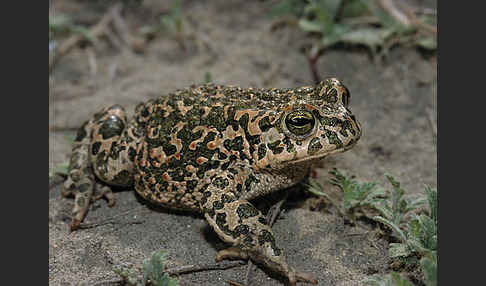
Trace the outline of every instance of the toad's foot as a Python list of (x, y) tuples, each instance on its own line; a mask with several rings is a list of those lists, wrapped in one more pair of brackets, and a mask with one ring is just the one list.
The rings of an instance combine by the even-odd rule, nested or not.
[(108, 206), (112, 208), (115, 204), (115, 198), (113, 193), (110, 187), (102, 184), (103, 183), (96, 182), (94, 188), (91, 178), (86, 177), (84, 183), (79, 184), (79, 188), (77, 188), (70, 176), (64, 183), (64, 188), (60, 193), (65, 197), (74, 196), (74, 206), (72, 212), (72, 218), (70, 226), (70, 231), (77, 230), (87, 213), (89, 208), (89, 205), (97, 200), (104, 198), (108, 201)]
[[(311, 275), (307, 273), (298, 271), (289, 266), (285, 269), (280, 269), (282, 267), (274, 267), (275, 270), (279, 269), (281, 270), (280, 273), (285, 276), (289, 279), (290, 285), (295, 285), (297, 281), (314, 284), (317, 284), (317, 280)], [(216, 261), (219, 261), (227, 259), (239, 259), (246, 260), (253, 257), (248, 251), (241, 250), (243, 249), (236, 247), (229, 247), (218, 252), (216, 256)], [(256, 258), (255, 261), (261, 261), (261, 257), (258, 257), (258, 254), (255, 254)]]

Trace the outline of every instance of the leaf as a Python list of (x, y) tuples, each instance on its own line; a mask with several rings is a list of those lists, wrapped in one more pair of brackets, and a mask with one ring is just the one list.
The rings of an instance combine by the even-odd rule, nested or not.
[(432, 36), (426, 36), (420, 38), (416, 41), (416, 45), (427, 50), (436, 50), (437, 48), (437, 41), (436, 37)]
[(81, 26), (73, 26), (72, 28), (71, 26), (71, 31), (75, 33), (77, 33), (84, 37), (87, 40), (92, 43), (96, 41), (96, 39), (90, 35), (89, 29), (86, 28)]
[(422, 196), (419, 196), (419, 197), (407, 199), (407, 206), (405, 210), (404, 209), (404, 213), (406, 213), (410, 211), (412, 211), (420, 207), (426, 202), (426, 198)]
[(302, 15), (304, 8), (307, 4), (305, 1), (297, 0), (284, 0), (276, 3), (271, 9), (269, 13), (270, 18), (271, 17), (275, 17), (280, 16), (287, 15), (289, 14), (298, 16)]
[(318, 1), (319, 2), (319, 6), (326, 11), (330, 18), (334, 21), (336, 18), (339, 11), (340, 5), (341, 7), (342, 0), (322, 0)]
[(299, 27), (306, 32), (322, 32), (323, 28), (322, 24), (321, 23), (316, 21), (311, 21), (303, 18), (298, 21), (298, 23)]
[(395, 257), (405, 257), (410, 255), (411, 253), (410, 249), (407, 244), (399, 243), (390, 243), (389, 253), (390, 257), (394, 258)]
[(348, 0), (344, 2), (342, 10), (342, 17), (345, 18), (349, 18), (361, 16), (365, 15), (369, 13), (369, 10), (367, 6), (363, 1), (359, 0)]
[(432, 255), (432, 257), (423, 257), (420, 261), (421, 268), (424, 275), (425, 284), (428, 286), (436, 286), (437, 284), (437, 257), (436, 255)]
[(378, 47), (382, 46), (389, 37), (393, 34), (393, 30), (385, 28), (359, 28), (361, 29), (356, 29), (348, 32), (342, 35), (341, 41), (350, 44), (359, 44), (364, 45), (368, 47), (374, 51), (376, 51)]
[(414, 239), (408, 239), (407, 242), (407, 244), (411, 250), (412, 249), (415, 253), (416, 252), (422, 255), (426, 253), (429, 253), (430, 251), (424, 247), (422, 242), (418, 240)]
[(309, 179), (309, 184), (307, 184), (308, 187), (308, 191), (319, 196), (322, 196), (328, 199), (329, 199), (329, 195), (327, 193), (320, 191), (323, 189), (321, 185), (316, 181), (312, 179)]
[(417, 240), (420, 240), (421, 238), (421, 228), (420, 223), (416, 215), (415, 215), (410, 218), (408, 225), (408, 234), (409, 238)]
[(380, 216), (374, 216), (373, 219), (384, 224), (390, 228), (391, 228), (396, 237), (400, 239), (403, 243), (406, 243), (407, 239), (407, 238), (403, 231), (395, 224), (391, 221), (384, 218)]
[(423, 233), (422, 243), (425, 248), (431, 250), (436, 250), (436, 243), (437, 245), (436, 237), (437, 231), (435, 222), (428, 216), (424, 215), (420, 215), (419, 220)]
[(404, 25), (396, 20), (392, 15), (385, 10), (377, 3), (379, 1), (363, 1), (367, 4), (368, 8), (374, 16), (378, 18), (383, 27), (390, 28), (395, 31), (401, 32), (400, 31), (406, 30), (410, 27)]
[(178, 280), (170, 277), (167, 273), (164, 272), (165, 268), (165, 261), (168, 255), (166, 251), (161, 250), (153, 253), (150, 259), (144, 262), (143, 285), (147, 284), (147, 281), (150, 280), (151, 285), (160, 286), (167, 286), (178, 285)]
[(437, 223), (437, 190), (428, 186), (425, 187), (425, 192), (427, 197), (428, 203), (429, 204), (430, 216), (435, 223)]
[(399, 273), (393, 272), (391, 273), (393, 284), (393, 285), (398, 286), (413, 286), (413, 284), (405, 278), (400, 275)]
[(405, 278), (404, 278), (399, 274), (395, 272), (382, 276), (378, 275), (374, 275), (368, 278), (369, 279), (364, 282), (369, 285), (380, 286), (414, 286)]
[(385, 176), (392, 185), (393, 187), (391, 201), (392, 199), (392, 206), (393, 220), (392, 220), (395, 224), (399, 224), (400, 223), (403, 216), (402, 207), (401, 209), (402, 203), (401, 205), (402, 198), (404, 194), (404, 190), (400, 187), (400, 183), (394, 179), (391, 175), (387, 174), (385, 174)]
[(379, 203), (381, 202), (378, 202), (374, 203), (369, 204), (380, 213), (381, 215), (382, 216), (390, 221), (393, 217), (390, 207), (386, 206), (386, 202)]

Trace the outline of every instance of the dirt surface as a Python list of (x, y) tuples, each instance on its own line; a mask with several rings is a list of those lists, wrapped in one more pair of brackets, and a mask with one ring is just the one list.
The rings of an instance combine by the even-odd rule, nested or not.
[[(148, 44), (144, 53), (138, 54), (126, 48), (116, 48), (101, 40), (94, 49), (76, 48), (59, 61), (49, 77), (49, 167), (52, 171), (58, 164), (68, 161), (71, 146), (66, 137), (75, 134), (74, 129), (102, 107), (117, 103), (125, 106), (130, 116), (136, 103), (194, 83), (202, 83), (208, 71), (216, 83), (261, 87), (291, 87), (313, 84), (306, 56), (299, 50), (310, 40), (296, 27), (287, 26), (272, 30), (273, 19), (268, 16), (269, 3), (258, 1), (219, 1), (183, 1), (184, 24), (184, 51), (171, 33), (163, 32)], [(330, 191), (337, 189), (327, 183), (329, 170), (337, 168), (347, 174), (354, 174), (359, 181), (377, 181), (389, 188), (383, 177), (386, 172), (392, 174), (409, 194), (423, 193), (424, 185), (437, 186), (437, 164), (436, 141), (432, 122), (436, 122), (437, 57), (425, 56), (412, 48), (395, 48), (385, 61), (373, 60), (365, 49), (336, 49), (325, 52), (316, 64), (321, 77), (339, 77), (351, 91), (351, 109), (361, 123), (364, 133), (357, 146), (348, 152), (327, 158), (317, 171), (317, 178)], [(212, 262), (217, 251), (226, 246), (209, 227), (202, 217), (150, 208), (131, 191), (116, 192), (116, 205), (110, 209), (104, 200), (93, 204), (84, 222), (98, 222), (113, 217), (113, 223), (70, 233), (68, 227), (73, 201), (60, 196), (61, 184), (55, 184), (55, 176), (49, 190), (49, 280), (51, 285), (93, 285), (102, 281), (120, 278), (111, 270), (113, 265), (140, 265), (153, 251), (164, 249), (169, 253), (168, 267)], [(322, 285), (360, 285), (368, 275), (385, 272), (387, 267), (387, 243), (368, 230), (347, 224), (327, 206), (316, 209), (310, 206), (316, 198), (304, 192), (301, 187), (295, 187), (281, 217), (273, 227), (277, 238), (288, 257), (289, 263), (297, 268), (314, 274)], [(71, 15), (77, 22), (93, 25), (113, 2), (54, 1), (52, 10)], [(180, 276), (181, 285), (227, 285), (226, 280), (245, 282), (246, 265), (226, 270), (199, 272)], [(142, 1), (141, 6), (125, 12), (124, 16), (132, 29), (153, 21), (169, 7), (169, 1)], [(286, 280), (257, 268), (252, 273), (250, 285), (286, 285)], [(435, 7), (436, 1), (416, 1), (419, 6)]]

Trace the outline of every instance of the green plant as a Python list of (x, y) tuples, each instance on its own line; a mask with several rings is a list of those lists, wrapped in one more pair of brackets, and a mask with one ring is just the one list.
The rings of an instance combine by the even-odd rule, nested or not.
[(204, 77), (204, 81), (205, 83), (209, 83), (213, 81), (211, 72), (207, 71), (206, 73), (205, 71)]
[(159, 286), (178, 286), (178, 280), (174, 278), (171, 278), (168, 274), (164, 272), (165, 266), (165, 261), (168, 255), (166, 251), (162, 250), (161, 251), (157, 251), (152, 254), (151, 258), (144, 261), (144, 269), (142, 281), (144, 286), (150, 280), (150, 285)]
[(395, 198), (391, 206), (389, 204), (384, 207), (385, 212), (381, 213), (385, 216), (375, 216), (374, 219), (382, 223), (392, 229), (394, 236), (400, 240), (400, 243), (391, 243), (389, 251), (391, 257), (405, 257), (415, 253), (421, 257), (427, 254), (434, 254), (437, 246), (437, 219), (436, 215), (437, 201), (437, 195), (436, 190), (427, 186), (425, 190), (429, 207), (429, 214), (418, 214), (412, 213), (407, 221), (404, 220), (404, 215), (410, 211), (415, 209), (426, 199), (420, 198), (412, 201), (403, 199), (403, 191), (398, 183), (389, 175), (389, 180), (393, 183)]
[(387, 195), (382, 188), (375, 188), (377, 184), (376, 182), (371, 182), (359, 183), (353, 179), (355, 177), (348, 178), (336, 169), (332, 169), (329, 173), (335, 177), (330, 180), (331, 184), (338, 186), (343, 193), (342, 202), (338, 202), (332, 199), (329, 195), (322, 191), (322, 186), (317, 181), (310, 179), (309, 182), (309, 191), (317, 195), (325, 197), (328, 200), (336, 207), (340, 213), (352, 221), (356, 220), (356, 215), (361, 208), (366, 207), (373, 207), (378, 202)]
[(398, 273), (394, 272), (392, 272), (383, 276), (379, 275), (374, 275), (368, 278), (369, 279), (365, 282), (367, 285), (380, 286), (412, 286), (413, 284), (407, 279), (403, 277)]
[(91, 42), (95, 42), (94, 41), (93, 37), (89, 34), (89, 30), (87, 28), (73, 23), (72, 19), (66, 15), (57, 13), (54, 15), (49, 15), (49, 39), (53, 38), (55, 35), (76, 33), (81, 35), (87, 40)]
[[(436, 24), (435, 18), (430, 16), (414, 16), (414, 21), (403, 19), (405, 14), (401, 13), (403, 17), (396, 17), (395, 8), (386, 9), (376, 1), (356, 0), (313, 0), (305, 1), (285, 0), (278, 3), (271, 11), (271, 15), (276, 16), (290, 15), (297, 19), (298, 26), (302, 31), (319, 36), (314, 46), (314, 51), (318, 51), (340, 43), (354, 45), (363, 45), (369, 48), (374, 55), (380, 48), (384, 56), (393, 44), (409, 44), (416, 45), (429, 50), (435, 50), (437, 46), (436, 34), (430, 32)], [(429, 31), (423, 31), (422, 26), (427, 26)]]
[(182, 38), (183, 34), (183, 21), (182, 4), (181, 0), (173, 0), (171, 6), (168, 11), (164, 14), (160, 16), (159, 21), (156, 25), (144, 26), (140, 29), (141, 34), (146, 35), (153, 35), (160, 32), (160, 31), (165, 30), (173, 34), (179, 42)]
[(179, 286), (179, 281), (175, 278), (171, 278), (165, 271), (165, 262), (168, 256), (166, 251), (162, 250), (153, 252), (150, 258), (144, 261), (142, 277), (140, 277), (139, 273), (140, 271), (130, 268), (119, 266), (115, 266), (112, 270), (116, 273), (129, 285), (144, 286), (144, 285), (159, 286)]
[(391, 175), (386, 174), (385, 176), (391, 184), (393, 188), (391, 192), (389, 200), (380, 200), (375, 202), (373, 206), (381, 215), (373, 217), (373, 219), (387, 225), (392, 230), (392, 234), (397, 238), (402, 240), (407, 238), (401, 228), (406, 222), (405, 217), (423, 205), (426, 200), (422, 197), (410, 198), (404, 196), (405, 192), (401, 187), (399, 182), (394, 179)]
[[(352, 177), (348, 178), (336, 169), (329, 172), (334, 176), (329, 183), (338, 186), (343, 193), (342, 201), (338, 202), (322, 191), (322, 186), (314, 180), (310, 179), (309, 191), (313, 193), (324, 197), (337, 207), (341, 214), (354, 220), (357, 211), (367, 207), (380, 214), (378, 215), (370, 216), (363, 212), (368, 217), (382, 224), (391, 230), (391, 236), (400, 242), (389, 243), (389, 257), (398, 259), (410, 257), (416, 257), (421, 260), (413, 259), (405, 259), (406, 263), (419, 263), (424, 277), (424, 283), (428, 286), (437, 286), (437, 189), (425, 186), (425, 196), (407, 197), (399, 182), (387, 173), (385, 176), (392, 186), (391, 190), (385, 190), (378, 188), (376, 182), (360, 183)], [(397, 273), (391, 273), (384, 276), (372, 276), (368, 282), (373, 285), (413, 285)], [(427, 202), (428, 210), (422, 209)]]

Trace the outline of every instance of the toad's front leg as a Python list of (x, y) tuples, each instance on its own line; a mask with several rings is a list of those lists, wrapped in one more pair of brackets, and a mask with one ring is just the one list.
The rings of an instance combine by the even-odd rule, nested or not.
[[(105, 184), (124, 186), (129, 186), (132, 182), (131, 170), (133, 165), (133, 159), (129, 157), (130, 147), (135, 152), (133, 140), (129, 137), (130, 133), (126, 127), (127, 123), (124, 109), (120, 106), (116, 105), (105, 108), (97, 113), (78, 130), (77, 136), (74, 142), (70, 161), (68, 177), (64, 184), (65, 189), (61, 193), (65, 196), (74, 195), (74, 207), (72, 213), (71, 231), (77, 229), (87, 213), (90, 203), (94, 200), (103, 197), (107, 198), (111, 207), (114, 203), (114, 198), (110, 188)], [(97, 190), (98, 194), (93, 192)]]
[(206, 219), (220, 237), (226, 242), (231, 243), (234, 247), (220, 251), (217, 256), (217, 260), (232, 258), (247, 259), (249, 258), (258, 263), (261, 263), (271, 270), (275, 271), (288, 278), (291, 285), (295, 285), (296, 281), (301, 281), (315, 284), (318, 282), (308, 274), (297, 271), (288, 265), (282, 250), (278, 247), (271, 228), (267, 225), (265, 217), (251, 203), (246, 200), (238, 198), (233, 174), (227, 172), (223, 172), (212, 179), (211, 183), (203, 193), (204, 198), (201, 205)]

